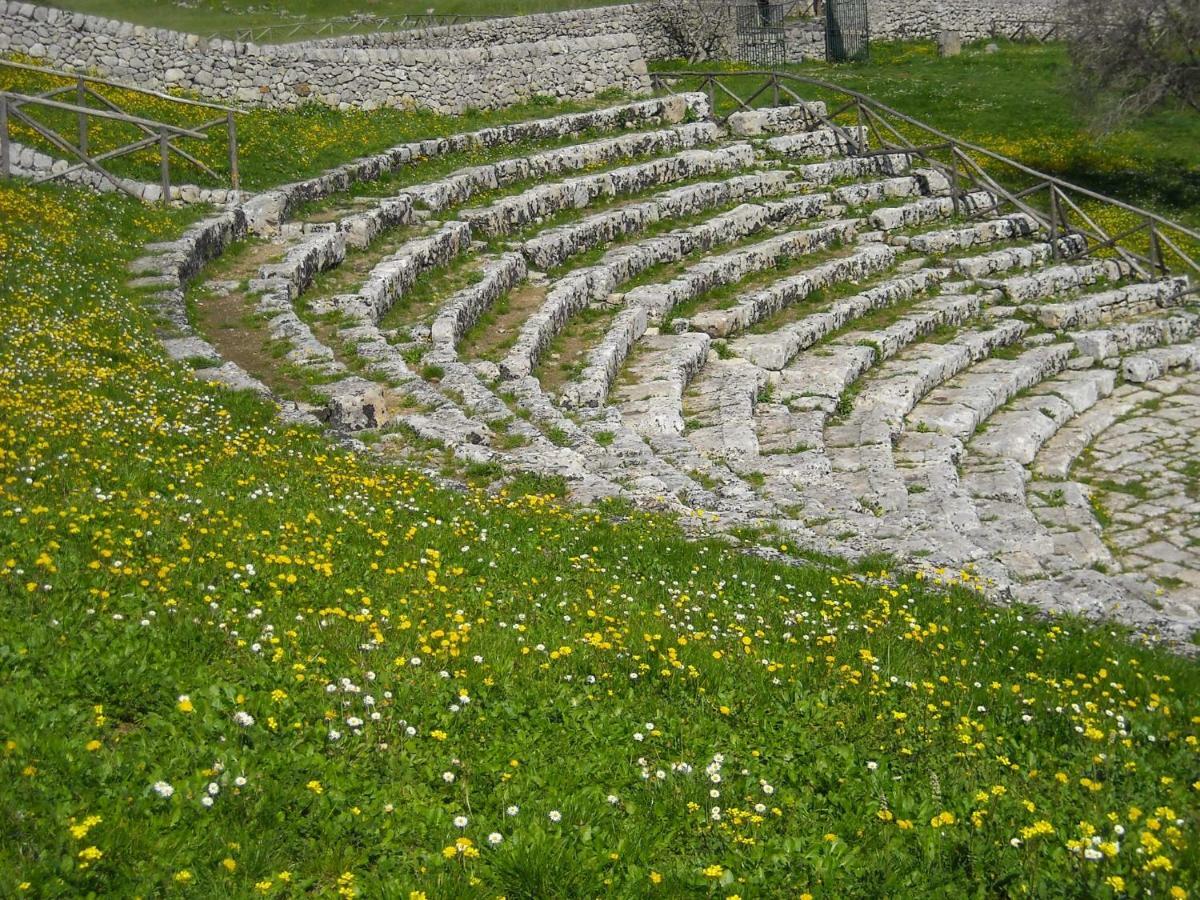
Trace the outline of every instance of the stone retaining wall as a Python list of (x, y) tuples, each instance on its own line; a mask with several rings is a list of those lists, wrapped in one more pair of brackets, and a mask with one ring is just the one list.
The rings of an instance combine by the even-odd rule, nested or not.
[[(638, 93), (648, 89), (645, 60), (680, 56), (683, 50), (655, 13), (655, 3), (629, 4), (481, 21), (437, 28), (345, 36), (281, 45), (263, 45), (214, 39), (7, 0), (0, 0), (0, 53), (19, 52), (57, 66), (88, 69), (113, 78), (157, 88), (182, 87), (221, 101), (285, 107), (310, 99), (337, 107), (417, 106), (453, 113), (467, 107), (498, 108), (539, 94), (578, 100), (612, 88)], [(943, 29), (959, 30), (967, 40), (990, 36), (995, 22), (1064, 19), (1067, 0), (870, 0), (870, 30), (874, 39), (928, 38)], [(794, 20), (788, 23), (788, 56), (793, 61), (823, 56), (824, 38), (820, 21)], [(736, 41), (730, 32), (725, 42), (730, 53)]]
[[(328, 38), (296, 45), (317, 49), (335, 47), (474, 47), (514, 41), (535, 42), (546, 40), (586, 37), (607, 33), (630, 33), (635, 35), (647, 60), (666, 59), (688, 55), (654, 12), (655, 0), (644, 2), (479, 21), (443, 27)], [(994, 22), (1066, 19), (1065, 0), (869, 0), (869, 19), (871, 36), (883, 40), (928, 38), (945, 28), (959, 30), (966, 41), (991, 36)], [(785, 22), (788, 62), (825, 57), (824, 26), (822, 19), (790, 19)], [(737, 42), (731, 17), (723, 41), (726, 53), (733, 55)]]
[(599, 34), (628, 33), (635, 35), (647, 59), (668, 59), (682, 55), (679, 47), (654, 16), (652, 3), (617, 5), (484, 20), (434, 28), (379, 32), (371, 34), (340, 36), (304, 42), (293, 46), (315, 49), (338, 47), (378, 48), (385, 47), (430, 48), (471, 48), (518, 42), (522, 43), (594, 37)]
[(1053, 20), (1067, 19), (1069, 15), (1068, 0), (869, 0), (868, 14), (871, 37), (875, 39), (896, 40), (933, 37), (942, 29), (958, 30), (966, 41), (992, 36), (994, 22)]
[(648, 89), (645, 60), (635, 34), (611, 33), (530, 43), (486, 44), (478, 47), (437, 49), (390, 47), (363, 49), (345, 46), (309, 47), (302, 45), (261, 46), (217, 40), (7, 0), (0, 0), (0, 53), (20, 52), (60, 67), (85, 68), (116, 79), (154, 88), (181, 87), (220, 101), (286, 107), (309, 99), (340, 107), (419, 106), (450, 114), (468, 107), (487, 109), (505, 106), (536, 95), (580, 100), (613, 88), (640, 94)]

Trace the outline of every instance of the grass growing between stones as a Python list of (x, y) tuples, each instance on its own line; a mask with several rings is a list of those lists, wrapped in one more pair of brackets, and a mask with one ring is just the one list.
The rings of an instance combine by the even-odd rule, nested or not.
[(560, 504), (561, 482), (524, 481), (497, 495), (440, 488), (423, 475), (343, 453), (309, 430), (281, 427), (260, 400), (202, 385), (162, 355), (124, 269), (143, 241), (169, 238), (192, 215), (61, 188), (0, 185), (0, 593), (0, 894), (50, 896), (163, 894), (427, 896), (823, 897), (1052, 893), (1091, 897), (1182, 888), (1198, 879), (1200, 674), (1194, 665), (1074, 621), (984, 605), (961, 572), (929, 580), (876, 570), (859, 576), (761, 561), (710, 541), (687, 542), (669, 521), (613, 507), (626, 521)]

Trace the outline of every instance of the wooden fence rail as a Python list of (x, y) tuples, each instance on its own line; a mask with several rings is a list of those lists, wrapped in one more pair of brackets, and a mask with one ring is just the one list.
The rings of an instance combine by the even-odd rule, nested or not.
[[(1036, 170), (1008, 157), (959, 139), (897, 111), (868, 96), (819, 79), (770, 71), (715, 73), (700, 71), (674, 71), (650, 74), (655, 89), (674, 94), (681, 80), (687, 80), (686, 89), (706, 92), (715, 118), (723, 125), (733, 112), (806, 102), (798, 91), (815, 88), (841, 98), (823, 115), (811, 113), (813, 121), (840, 134), (852, 155), (865, 156), (900, 154), (917, 159), (946, 176), (956, 212), (962, 213), (961, 198), (972, 190), (985, 190), (997, 198), (988, 208), (967, 211), (965, 215), (977, 217), (1009, 209), (1030, 215), (1049, 235), (1054, 258), (1082, 258), (1106, 252), (1117, 255), (1145, 280), (1176, 273), (1189, 277), (1189, 293), (1200, 291), (1200, 233), (1159, 215)], [(1097, 223), (1096, 208), (1090, 214), (1083, 206), (1090, 204), (1112, 211), (1123, 221), (1119, 231)], [(1073, 235), (1084, 238), (1079, 250), (1066, 250), (1060, 239)], [(733, 107), (728, 114), (718, 115), (718, 100)], [(1023, 186), (1005, 186), (1000, 172)], [(741, 92), (730, 86), (750, 84)], [(853, 127), (842, 123), (846, 117), (853, 119)]]
[(995, 38), (1002, 38), (1017, 41), (1030, 41), (1040, 43), (1066, 40), (1070, 33), (1071, 24), (1065, 21), (1045, 19), (994, 18), (991, 23), (991, 35)]
[[(159, 176), (163, 203), (169, 202), (172, 181), (170, 165), (172, 156), (182, 159), (216, 181), (224, 180), (211, 167), (179, 145), (181, 139), (208, 140), (213, 129), (225, 128), (230, 188), (240, 190), (236, 116), (239, 110), (218, 104), (176, 97), (165, 93), (131, 86), (87, 75), (71, 73), (0, 59), (0, 67), (27, 71), (65, 80), (64, 84), (36, 94), (0, 90), (0, 177), (10, 177), (12, 168), (10, 128), (18, 122), (76, 162), (65, 169), (36, 176), (35, 183), (66, 177), (85, 168), (95, 171), (119, 189), (137, 196), (124, 180), (99, 164), (157, 146), (160, 158)], [(217, 115), (198, 124), (184, 127), (128, 113), (112, 100), (97, 91), (93, 86), (109, 87), (152, 97), (187, 107), (211, 110)], [(142, 133), (141, 137), (99, 154), (91, 152), (90, 122), (94, 119), (114, 121), (132, 126)], [(29, 108), (74, 113), (75, 127), (69, 137), (64, 128), (56, 128), (34, 117)], [(69, 94), (74, 102), (59, 100)]]

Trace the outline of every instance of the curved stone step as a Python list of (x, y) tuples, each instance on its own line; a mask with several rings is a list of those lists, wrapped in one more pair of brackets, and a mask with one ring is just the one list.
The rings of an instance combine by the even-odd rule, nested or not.
[[(654, 284), (636, 288), (624, 294), (624, 303), (644, 309), (647, 321), (660, 321), (676, 304), (700, 295), (718, 285), (735, 282), (752, 272), (764, 270), (782, 261), (852, 237), (854, 232), (853, 221), (837, 221), (814, 229), (788, 232), (721, 255), (707, 257), (686, 270), (683, 275), (664, 284)], [(527, 320), (514, 347), (501, 363), (501, 370), (505, 377), (517, 377), (532, 373), (542, 353), (571, 317), (593, 301), (608, 296), (619, 284), (612, 266), (603, 264), (568, 275), (550, 290), (542, 307)]]
[(853, 154), (868, 141), (867, 129), (859, 127), (839, 127), (835, 128), (824, 127), (802, 132), (793, 132), (766, 139), (763, 144), (767, 151), (777, 156), (804, 159), (840, 157)]
[(971, 439), (967, 446), (968, 452), (984, 457), (1009, 459), (1022, 465), (1031, 464), (1042, 446), (1055, 435), (1063, 425), (1086, 411), (1112, 392), (1116, 383), (1116, 372), (1108, 369), (1086, 369), (1079, 371), (1067, 371), (1033, 386), (1029, 391), (989, 418), (982, 430)]
[(733, 353), (768, 370), (778, 371), (783, 369), (799, 354), (868, 312), (915, 298), (949, 276), (949, 269), (923, 269), (913, 273), (893, 278), (858, 294), (832, 302), (824, 309), (787, 324), (776, 330), (760, 334), (745, 334), (729, 341), (728, 346)]
[(1020, 304), (1068, 292), (1100, 282), (1114, 282), (1126, 277), (1132, 272), (1127, 264), (1113, 260), (1091, 260), (1080, 264), (1063, 264), (995, 282), (982, 281), (986, 286), (998, 288), (1011, 300)]
[(639, 101), (584, 112), (564, 114), (401, 144), (377, 154), (357, 159), (308, 180), (281, 186), (254, 196), (242, 206), (249, 232), (260, 235), (274, 235), (296, 209), (306, 203), (349, 190), (354, 184), (377, 179), (408, 166), (418, 165), (421, 161), (457, 152), (557, 139), (588, 132), (612, 131), (640, 124), (668, 124), (680, 122), (690, 112), (702, 118), (708, 116), (709, 105), (705, 95), (697, 92)]
[(433, 234), (408, 241), (397, 250), (374, 266), (356, 293), (333, 296), (314, 304), (314, 310), (320, 312), (339, 311), (350, 318), (377, 323), (415, 283), (419, 277), (433, 269), (441, 267), (471, 248), (471, 231), (469, 226), (459, 220), (443, 223)]
[(756, 136), (766, 133), (792, 132), (798, 130), (807, 130), (819, 125), (827, 114), (826, 103), (819, 101), (812, 101), (783, 106), (731, 113), (726, 122), (732, 134), (742, 136)]
[(892, 239), (898, 244), (923, 253), (945, 254), (949, 252), (969, 249), (977, 245), (1028, 237), (1038, 234), (1040, 229), (1035, 220), (1022, 213), (990, 219), (964, 226), (909, 236), (900, 235)]
[(814, 185), (828, 185), (850, 179), (884, 175), (899, 176), (908, 172), (914, 159), (911, 155), (903, 153), (858, 157), (854, 156), (797, 166), (793, 168), (798, 178)]
[(818, 352), (802, 354), (782, 370), (779, 383), (781, 396), (788, 402), (803, 397), (808, 405), (823, 409), (827, 414), (833, 412), (843, 394), (873, 366), (881, 364), (909, 345), (944, 325), (959, 325), (976, 316), (982, 308), (983, 298), (978, 295), (944, 295), (918, 302), (895, 321), (882, 329), (870, 331), (859, 330), (840, 335), (820, 347)]
[[(972, 367), (985, 364), (994, 351), (1020, 339), (1028, 329), (1028, 324), (1015, 320), (1002, 320), (989, 329), (972, 329), (962, 332), (946, 343), (924, 343), (913, 345), (876, 368), (855, 399), (852, 410), (843, 424), (827, 428), (826, 441), (827, 445), (852, 447), (865, 442), (888, 441), (902, 430), (903, 420), (945, 383)], [(1062, 357), (1065, 362), (1066, 350), (1049, 354), (1039, 353), (1037, 359)], [(922, 421), (921, 416), (913, 419), (914, 425)]]
[(661, 324), (679, 304), (695, 299), (717, 287), (738, 282), (751, 274), (768, 270), (790, 260), (824, 249), (828, 249), (853, 240), (857, 232), (855, 221), (846, 219), (833, 221), (811, 229), (787, 232), (719, 255), (706, 257), (688, 267), (686, 271), (671, 281), (640, 286), (627, 292), (624, 299), (627, 304), (645, 308), (650, 321)]
[(612, 401), (632, 429), (642, 436), (670, 433), (682, 434), (684, 430), (682, 407), (683, 394), (693, 377), (703, 368), (709, 354), (710, 340), (705, 334), (690, 332), (681, 334), (656, 334), (645, 338), (641, 343), (637, 360), (629, 365), (627, 372), (629, 381), (614, 388)]
[[(1049, 243), (1043, 242), (1005, 248), (991, 252), (956, 260), (955, 265), (956, 272), (966, 278), (981, 280), (1011, 269), (1031, 269), (1044, 264), (1054, 258), (1054, 247)], [(1079, 251), (1084, 247), (1082, 239), (1059, 239), (1058, 250), (1060, 256)]]
[(874, 228), (884, 231), (890, 231), (921, 226), (958, 214), (967, 215), (995, 207), (995, 196), (986, 191), (977, 191), (959, 196), (956, 206), (953, 198), (945, 196), (928, 197), (900, 206), (882, 208), (874, 211), (867, 218)]
[(435, 348), (443, 348), (453, 351), (463, 337), (494, 302), (527, 277), (528, 269), (523, 256), (518, 253), (506, 253), (484, 265), (478, 282), (456, 293), (441, 306), (431, 325), (431, 341)]
[(798, 275), (778, 280), (767, 287), (736, 299), (735, 304), (725, 309), (703, 311), (690, 318), (690, 327), (714, 337), (727, 337), (742, 331), (773, 315), (826, 286), (845, 281), (857, 281), (889, 268), (896, 262), (897, 250), (884, 244), (869, 243), (861, 245), (844, 256), (816, 266)]
[(1176, 309), (1164, 314), (1152, 314), (1130, 321), (1116, 323), (1106, 328), (1068, 333), (1067, 337), (1074, 342), (1080, 355), (1102, 361), (1111, 361), (1115, 364), (1120, 355), (1165, 344), (1173, 344), (1187, 341), (1200, 330), (1200, 313)]
[(526, 181), (543, 179), (569, 172), (584, 170), (631, 157), (688, 150), (717, 140), (721, 133), (713, 122), (696, 122), (659, 130), (626, 134), (510, 158), (493, 163), (459, 169), (438, 180), (406, 188), (405, 193), (412, 201), (435, 212), (466, 203), (476, 194)]
[(1200, 368), (1200, 344), (1190, 343), (1150, 349), (1122, 359), (1122, 374), (1129, 383), (1142, 383), (1160, 378), (1172, 371), (1195, 371)]
[(1064, 425), (1039, 448), (1031, 467), (1034, 474), (1043, 479), (1066, 479), (1076, 460), (1096, 438), (1116, 421), (1129, 413), (1140, 403), (1153, 399), (1155, 395), (1145, 391), (1143, 387), (1133, 384), (1125, 384), (1114, 389), (1109, 396), (1098, 402), (1091, 408)]
[(509, 233), (565, 210), (584, 208), (599, 199), (631, 195), (655, 187), (690, 178), (696, 178), (750, 167), (756, 160), (749, 144), (731, 144), (712, 150), (691, 150), (613, 169), (592, 175), (577, 176), (563, 181), (539, 185), (512, 196), (502, 198), (483, 208), (459, 210), (459, 218), (469, 224), (477, 235), (493, 237)]
[(1059, 343), (1027, 350), (1015, 359), (987, 359), (973, 366), (967, 371), (928, 393), (908, 416), (910, 424), (919, 429), (925, 428), (961, 439), (971, 436), (984, 420), (1018, 393), (1042, 382), (1047, 376), (1064, 368), (1074, 346), (1068, 343)]
[(772, 196), (794, 188), (789, 182), (789, 172), (768, 171), (747, 175), (737, 176), (721, 181), (700, 183), (676, 188), (651, 197), (644, 201), (597, 213), (577, 222), (545, 230), (522, 243), (521, 250), (533, 266), (545, 270), (560, 266), (571, 257), (608, 242), (642, 232), (653, 223), (691, 215), (720, 206), (750, 199)]
[(1179, 303), (1188, 289), (1188, 280), (1182, 277), (1146, 283), (1141, 282), (1110, 290), (1087, 294), (1069, 301), (1038, 304), (1027, 308), (1045, 327), (1060, 330), (1091, 326), (1121, 318), (1130, 317), (1153, 310), (1171, 307)]

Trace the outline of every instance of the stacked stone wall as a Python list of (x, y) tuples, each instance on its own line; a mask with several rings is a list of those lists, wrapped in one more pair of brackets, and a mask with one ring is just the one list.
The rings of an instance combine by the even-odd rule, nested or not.
[(879, 39), (907, 39), (932, 37), (942, 29), (958, 30), (966, 41), (992, 36), (995, 23), (1065, 20), (1070, 14), (1069, 0), (869, 0), (869, 18), (872, 37)]
[(295, 46), (316, 49), (338, 47), (470, 48), (510, 43), (536, 43), (541, 41), (589, 38), (602, 34), (626, 33), (635, 35), (647, 59), (667, 59), (685, 55), (654, 13), (652, 3), (604, 6), (585, 9), (481, 20), (441, 27), (392, 31), (334, 37), (304, 42)]
[[(291, 106), (309, 99), (335, 106), (418, 106), (451, 113), (467, 107), (497, 108), (538, 94), (576, 100), (613, 88), (640, 93), (648, 87), (645, 60), (687, 55), (649, 2), (477, 21), (451, 26), (338, 37), (276, 45), (257, 45), (147, 27), (10, 0), (0, 0), (0, 53), (19, 52), (62, 66), (92, 70), (114, 78), (154, 87), (183, 87), (215, 99), (260, 105)], [(991, 36), (1000, 22), (1061, 20), (1069, 15), (1069, 0), (869, 0), (870, 31), (875, 40), (929, 38), (945, 28), (959, 31), (966, 41)], [(801, 19), (788, 21), (788, 60), (820, 58), (825, 54), (822, 22)], [(730, 18), (724, 51), (732, 56), (737, 45)]]
[(287, 108), (310, 99), (337, 107), (419, 106), (450, 114), (469, 107), (485, 109), (502, 107), (537, 95), (580, 100), (612, 88), (640, 94), (648, 88), (645, 60), (636, 36), (630, 33), (601, 33), (594, 36), (470, 47), (429, 48), (286, 45), (262, 46), (203, 37), (6, 0), (0, 0), (0, 53), (23, 53), (54, 65), (94, 71), (111, 78), (153, 88), (182, 87), (217, 100)]

